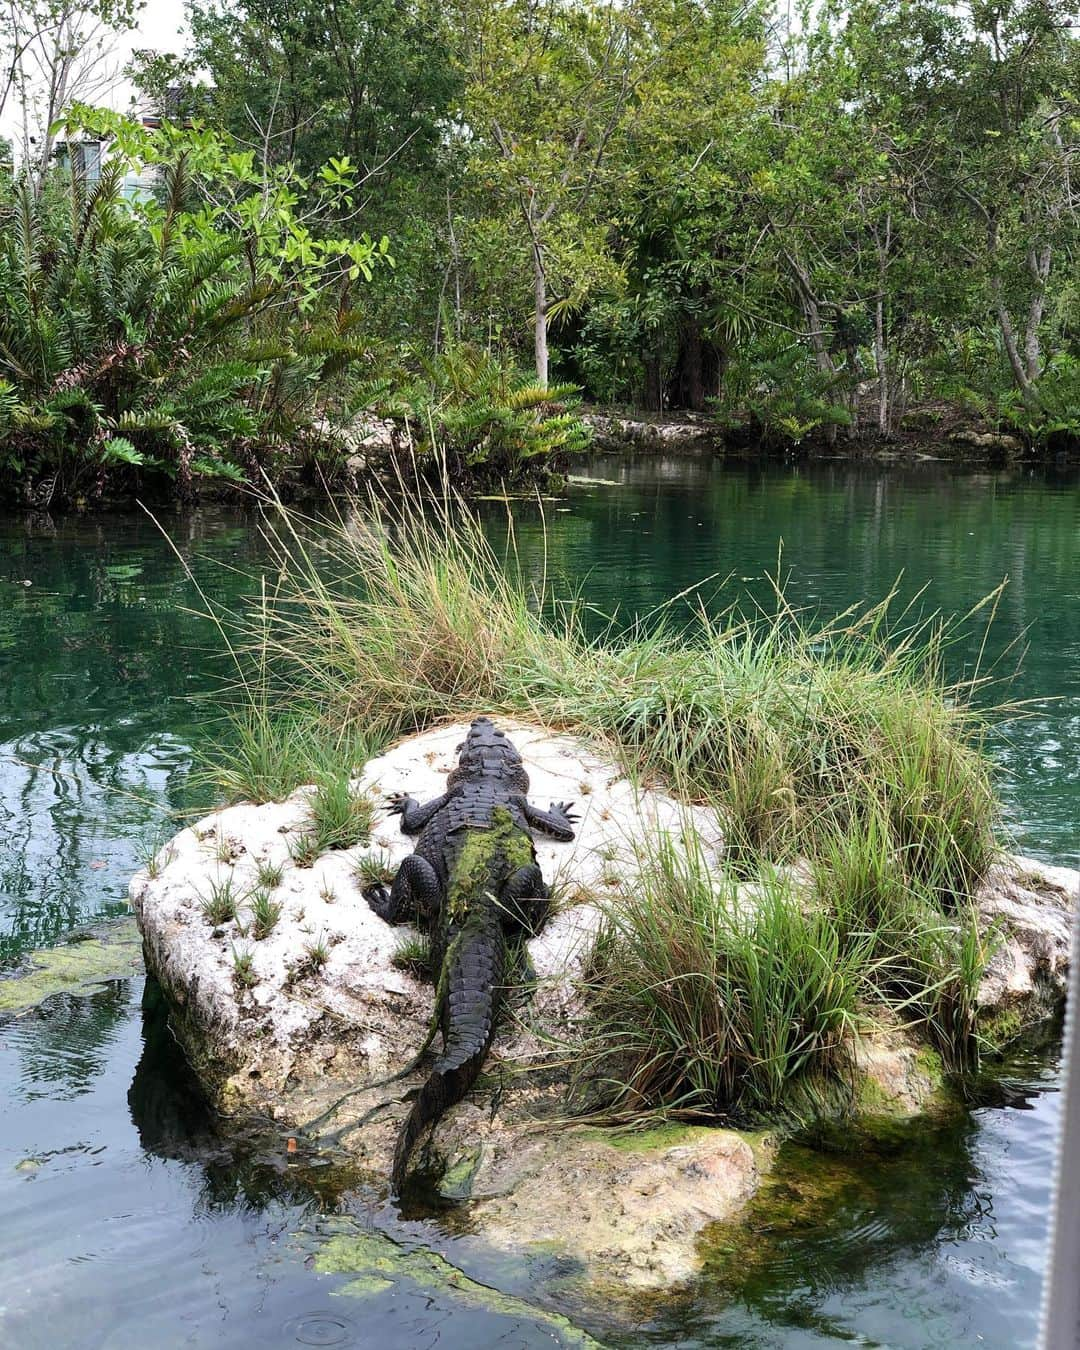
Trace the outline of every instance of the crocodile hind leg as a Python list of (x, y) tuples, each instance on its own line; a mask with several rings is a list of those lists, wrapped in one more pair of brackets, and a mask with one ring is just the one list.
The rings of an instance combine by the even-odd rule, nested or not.
[(518, 868), (508, 879), (501, 892), (501, 901), (505, 917), (509, 919), (529, 936), (534, 936), (539, 933), (551, 910), (550, 891), (543, 878), (539, 865), (534, 863)]
[(442, 888), (437, 873), (429, 862), (416, 854), (410, 854), (401, 863), (390, 890), (380, 884), (364, 888), (364, 897), (372, 910), (388, 923), (397, 924), (420, 920), (429, 924), (437, 914), (442, 900)]

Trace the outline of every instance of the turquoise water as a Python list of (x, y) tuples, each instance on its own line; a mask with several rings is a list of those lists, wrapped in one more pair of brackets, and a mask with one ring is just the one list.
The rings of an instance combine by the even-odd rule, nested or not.
[[(496, 1266), (477, 1244), (428, 1224), (407, 1224), (353, 1182), (280, 1167), (253, 1142), (225, 1139), (206, 1115), (138, 981), (121, 980), (88, 997), (57, 996), (43, 1010), (0, 1028), (0, 1204), (8, 1222), (0, 1262), (0, 1342), (29, 1347), (369, 1345), (550, 1345), (559, 1335), (530, 1315), (485, 1312), (454, 1295), (402, 1282), (363, 1303), (333, 1296), (341, 1278), (314, 1273), (310, 1254), (328, 1224), (364, 1222), (411, 1242), (428, 1241), (475, 1277), (560, 1308), (615, 1342), (699, 1345), (1026, 1345), (1034, 1340), (1057, 1104), (1050, 1051), (1018, 1066), (1010, 1105), (973, 1109), (961, 1124), (916, 1134), (901, 1148), (857, 1160), (811, 1157), (810, 1173), (831, 1179), (825, 1199), (753, 1238), (754, 1260), (736, 1283), (721, 1262), (627, 1338), (577, 1302), (557, 1271)], [(803, 469), (730, 467), (705, 459), (600, 456), (588, 462), (566, 499), (545, 503), (548, 575), (607, 611), (644, 612), (706, 576), (732, 577), (723, 597), (769, 604), (765, 571), (789, 573), (788, 600), (827, 615), (898, 586), (924, 612), (964, 613), (1009, 576), (988, 641), (975, 628), (949, 650), (955, 675), (989, 668), (1004, 678), (1025, 648), (1020, 672), (995, 692), (1028, 702), (1028, 716), (993, 734), (1010, 829), (1018, 847), (1041, 858), (1074, 862), (1080, 842), (1080, 482), (1039, 472), (973, 473), (930, 462), (910, 468), (826, 464)], [(127, 879), (172, 812), (190, 803), (187, 773), (213, 722), (212, 692), (221, 667), (180, 557), (214, 596), (238, 598), (263, 559), (252, 520), (206, 510), (164, 522), (173, 545), (141, 514), (62, 522), (7, 518), (0, 532), (0, 957), (56, 941), (81, 922), (124, 913)], [(515, 503), (518, 546), (534, 574), (543, 566), (538, 507)], [(501, 537), (505, 507), (487, 503), (491, 531)]]

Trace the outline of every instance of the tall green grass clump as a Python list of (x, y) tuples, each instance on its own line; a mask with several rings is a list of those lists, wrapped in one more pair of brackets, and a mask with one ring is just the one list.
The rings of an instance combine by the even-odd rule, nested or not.
[(344, 849), (369, 841), (374, 815), (374, 804), (371, 798), (355, 791), (347, 774), (327, 774), (319, 780), (310, 798), (311, 831), (319, 853), (331, 849)]
[(842, 1053), (856, 1024), (869, 943), (843, 943), (828, 913), (803, 909), (788, 880), (775, 870), (766, 870), (748, 898), (733, 871), (711, 867), (697, 837), (685, 831), (678, 845), (666, 836), (642, 848), (637, 881), (619, 905), (608, 905), (587, 975), (590, 1013), (581, 1063), (588, 1079), (606, 1078), (604, 1094), (610, 1104), (632, 1112), (661, 1106), (708, 1115), (775, 1113), (791, 1104), (793, 1094), (808, 1099), (827, 1089), (842, 1067)]
[(360, 729), (353, 725), (335, 726), (314, 708), (283, 712), (272, 707), (264, 692), (238, 698), (235, 707), (226, 714), (221, 731), (211, 751), (205, 753), (196, 778), (231, 801), (262, 803), (284, 799), (299, 787), (354, 776), (387, 742), (379, 727)]
[[(976, 682), (950, 686), (943, 671), (950, 630), (943, 622), (890, 619), (895, 596), (815, 626), (789, 607), (779, 586), (774, 610), (747, 618), (732, 610), (717, 618), (668, 606), (650, 623), (590, 630), (583, 604), (549, 595), (544, 579), (526, 579), (514, 555), (498, 556), (473, 517), (450, 501), (422, 508), (410, 501), (397, 508), (370, 503), (313, 546), (303, 523), (274, 505), (265, 525), (280, 580), (240, 621), (241, 638), (273, 678), (271, 704), (253, 712), (256, 743), (278, 735), (277, 710), (309, 708), (309, 724), (393, 735), (478, 711), (530, 716), (601, 743), (641, 779), (664, 782), (688, 800), (716, 802), (732, 855), (752, 869), (758, 860), (810, 856), (831, 836), (859, 831), (868, 799), (875, 804), (913, 870), (956, 898), (969, 894), (993, 858), (995, 799), (970, 697)], [(304, 714), (282, 735), (300, 736)]]
[(880, 811), (872, 806), (865, 813), (860, 831), (838, 832), (822, 844), (812, 863), (815, 892), (829, 908), (843, 951), (857, 949), (869, 955), (863, 990), (868, 1003), (883, 1003), (920, 1031), (940, 1051), (948, 1068), (959, 1071), (977, 1066), (979, 1049), (976, 1022), (978, 985), (994, 948), (993, 937), (982, 937), (972, 899), (956, 895), (949, 868), (927, 874), (923, 854), (898, 840)]

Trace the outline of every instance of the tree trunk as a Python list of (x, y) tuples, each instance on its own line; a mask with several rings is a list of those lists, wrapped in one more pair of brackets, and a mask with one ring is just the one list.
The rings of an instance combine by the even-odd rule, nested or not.
[(1025, 369), (1028, 380), (1033, 382), (1037, 380), (1041, 372), (1040, 328), (1045, 304), (1045, 290), (1050, 271), (1051, 249), (1047, 242), (1037, 253), (1033, 245), (1028, 252), (1028, 267), (1037, 288), (1031, 299), (1025, 331), (1024, 353)]
[(885, 346), (884, 327), (884, 300), (879, 296), (875, 308), (875, 324), (874, 345), (875, 365), (878, 383), (878, 429), (883, 438), (889, 435), (889, 389), (888, 366)]
[(1002, 300), (998, 299), (997, 312), (1002, 338), (1015, 381), (1026, 403), (1031, 403), (1033, 396), (1030, 379), (1019, 351), (1010, 313)]
[(678, 393), (679, 405), (693, 411), (702, 411), (704, 407), (705, 391), (704, 386), (702, 340), (700, 325), (695, 316), (687, 316), (680, 328), (680, 348), (678, 364)]
[(663, 402), (661, 376), (661, 354), (656, 346), (643, 352), (642, 357), (644, 372), (644, 405), (647, 410), (659, 413), (663, 411)]
[(548, 383), (549, 357), (548, 350), (548, 323), (545, 267), (542, 251), (538, 241), (534, 237), (532, 250), (533, 258), (535, 314), (534, 341), (536, 378), (539, 384), (546, 387)]
[[(821, 374), (833, 378), (836, 374), (836, 368), (828, 349), (822, 324), (819, 303), (813, 289), (809, 275), (803, 266), (790, 254), (786, 254), (796, 280), (796, 286), (806, 322), (816, 366)], [(826, 442), (831, 445), (836, 443), (837, 429), (835, 423), (830, 423), (825, 430)]]

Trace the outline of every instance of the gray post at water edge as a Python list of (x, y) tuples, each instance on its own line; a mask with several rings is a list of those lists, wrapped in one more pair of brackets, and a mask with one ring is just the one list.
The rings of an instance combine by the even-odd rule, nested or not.
[(1080, 1047), (1077, 1042), (1080, 1013), (1080, 895), (1078, 891), (1074, 912), (1066, 1016), (1063, 1091), (1064, 1102), (1056, 1154), (1056, 1180), (1052, 1202), (1050, 1253), (1043, 1296), (1041, 1350), (1076, 1350), (1080, 1345)]

